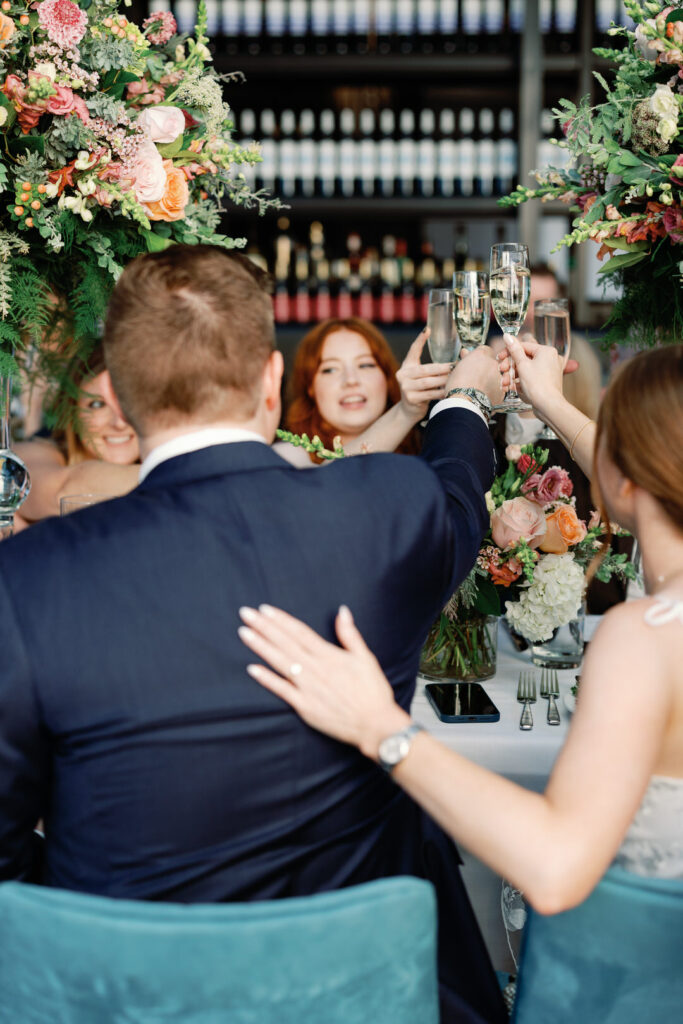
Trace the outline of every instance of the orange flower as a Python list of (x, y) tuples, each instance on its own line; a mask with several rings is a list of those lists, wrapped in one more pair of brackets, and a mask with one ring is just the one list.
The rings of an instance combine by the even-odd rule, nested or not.
[(563, 554), (567, 552), (569, 547), (579, 543), (586, 535), (586, 526), (578, 517), (573, 506), (562, 504), (553, 512), (546, 517), (546, 532), (540, 545), (540, 550), (546, 553)]
[(160, 201), (142, 204), (150, 220), (174, 221), (183, 219), (186, 205), (189, 201), (189, 192), (186, 177), (181, 168), (176, 168), (171, 160), (164, 160), (163, 164), (166, 174), (166, 188)]
[(15, 31), (15, 25), (12, 19), (0, 12), (0, 49), (4, 49)]
[(508, 587), (521, 576), (522, 568), (517, 559), (510, 559), (509, 561), (500, 565), (490, 565), (489, 570), (492, 581), (497, 584)]

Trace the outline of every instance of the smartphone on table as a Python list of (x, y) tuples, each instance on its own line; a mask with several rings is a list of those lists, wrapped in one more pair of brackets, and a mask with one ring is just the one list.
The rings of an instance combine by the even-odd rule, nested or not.
[(474, 682), (445, 682), (443, 683), (426, 683), (425, 688), (427, 697), (439, 719), (445, 722), (463, 723), (470, 722), (497, 722), (500, 718), (500, 712), (481, 684)]

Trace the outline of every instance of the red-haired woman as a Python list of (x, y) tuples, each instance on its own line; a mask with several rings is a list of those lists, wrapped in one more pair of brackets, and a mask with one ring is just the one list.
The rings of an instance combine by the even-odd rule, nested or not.
[[(295, 433), (320, 437), (326, 448), (332, 448), (335, 438), (339, 437), (347, 453), (354, 454), (367, 449), (413, 453), (419, 447), (414, 427), (426, 414), (429, 401), (444, 397), (444, 386), (452, 364), (420, 364), (420, 355), (428, 334), (425, 330), (417, 337), (400, 369), (385, 337), (369, 321), (359, 318), (327, 319), (311, 329), (302, 340), (296, 352), (290, 391), (290, 401), (285, 420), (287, 429)], [(288, 456), (283, 446), (278, 446), (279, 453)], [(313, 454), (310, 461), (319, 462)]]

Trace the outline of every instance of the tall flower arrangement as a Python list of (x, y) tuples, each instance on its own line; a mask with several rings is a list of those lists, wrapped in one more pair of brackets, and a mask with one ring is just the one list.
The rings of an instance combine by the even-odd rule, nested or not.
[(153, 12), (139, 27), (119, 11), (117, 0), (1, 0), (0, 5), (0, 192), (0, 374), (17, 370), (12, 354), (32, 343), (40, 348), (45, 362), (59, 363), (77, 352), (86, 356), (99, 332), (108, 296), (126, 261), (142, 252), (160, 250), (175, 242), (194, 243), (205, 241), (231, 248), (245, 242), (219, 232), (225, 201), (263, 211), (277, 201), (251, 190), (242, 169), (261, 160), (257, 143), (245, 148), (232, 141), (232, 111), (223, 99), (221, 78), (212, 69), (204, 3), (200, 3), (194, 36), (180, 35), (171, 12)]
[(599, 273), (623, 284), (623, 296), (615, 305), (608, 323), (607, 343), (627, 341), (644, 347), (683, 338), (683, 141), (681, 111), (683, 104), (683, 3), (664, 4), (656, 1), (625, 0), (624, 6), (634, 28), (613, 26), (609, 34), (624, 39), (624, 49), (595, 48), (594, 53), (617, 64), (609, 82), (596, 71), (596, 77), (605, 93), (604, 101), (593, 107), (586, 97), (578, 105), (563, 99), (554, 113), (562, 125), (564, 138), (557, 144), (572, 157), (567, 166), (544, 168), (535, 172), (538, 188), (520, 186), (500, 203), (515, 206), (530, 199), (561, 199), (576, 211), (572, 231), (558, 244), (570, 245), (591, 240), (599, 244), (598, 256), (605, 261)]

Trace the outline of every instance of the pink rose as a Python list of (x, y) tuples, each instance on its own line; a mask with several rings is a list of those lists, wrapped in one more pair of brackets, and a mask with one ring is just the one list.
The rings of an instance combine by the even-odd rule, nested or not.
[(570, 497), (573, 487), (567, 471), (557, 467), (551, 467), (542, 474), (533, 474), (522, 486), (522, 491), (530, 500), (543, 505), (556, 501), (560, 496)]
[(131, 170), (133, 181), (133, 189), (137, 198), (140, 203), (153, 202), (159, 201), (163, 197), (166, 186), (166, 174), (162, 157), (154, 143), (150, 141), (145, 141), (138, 148)]
[(162, 105), (157, 105), (143, 110), (137, 117), (137, 125), (143, 127), (151, 140), (158, 144), (168, 144), (173, 142), (185, 131), (185, 118), (182, 110), (178, 107)]
[(90, 115), (85, 101), (78, 95), (74, 94), (73, 99), (73, 111), (86, 126), (90, 120)]
[(533, 549), (539, 545), (546, 531), (546, 522), (542, 509), (525, 498), (520, 497), (507, 500), (491, 514), (491, 527), (493, 540), (502, 549), (514, 547), (520, 540), (525, 540)]
[[(662, 218), (664, 227), (668, 235), (672, 242), (677, 243), (683, 242), (683, 211), (679, 205), (673, 205), (666, 208)], [(680, 178), (678, 181), (680, 185)]]
[(53, 115), (64, 116), (69, 113), (74, 109), (74, 93), (70, 88), (60, 85), (55, 85), (56, 93), (47, 99), (47, 111)]

